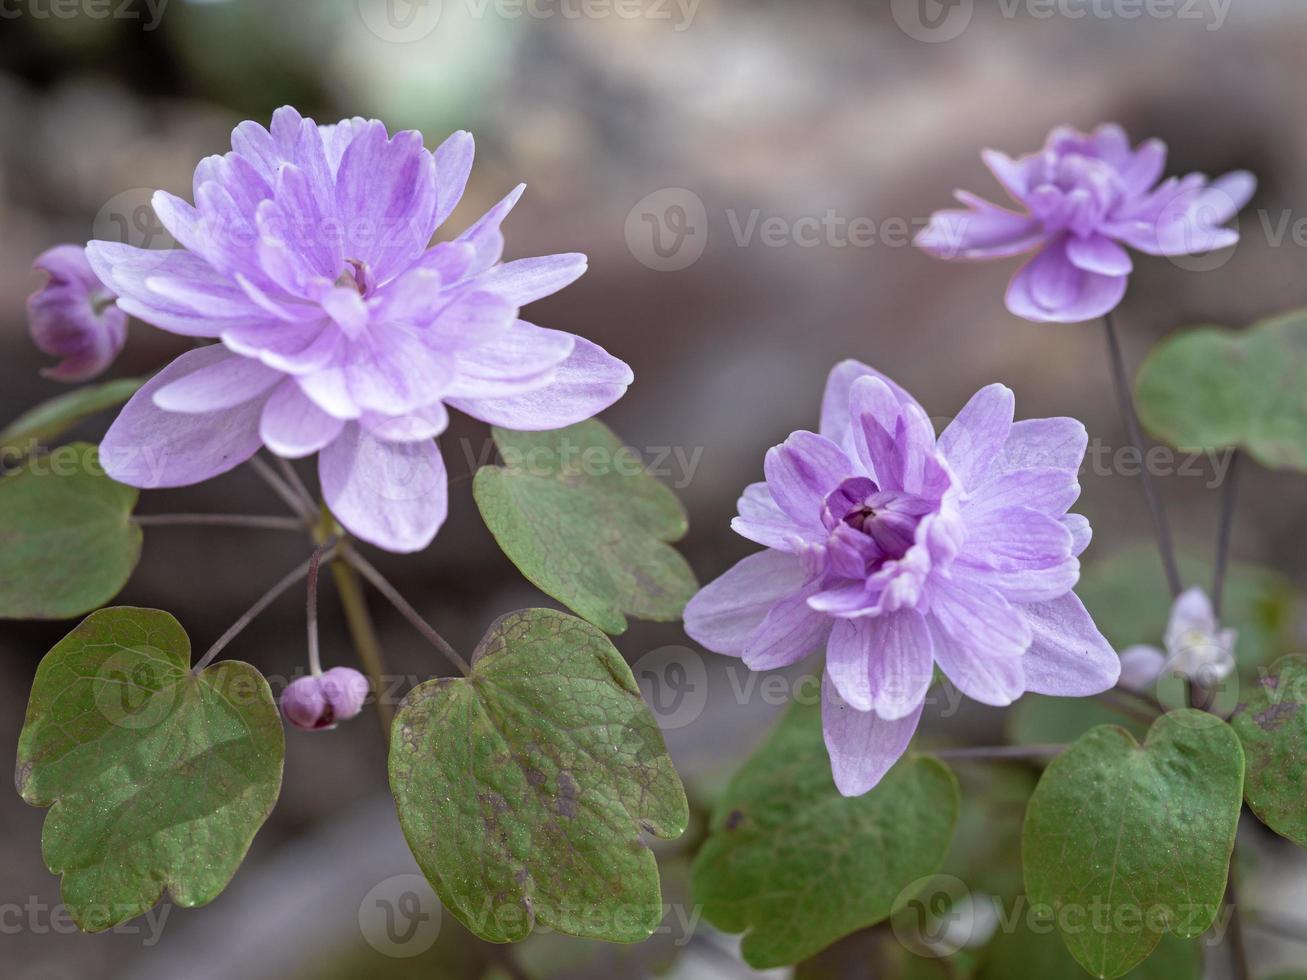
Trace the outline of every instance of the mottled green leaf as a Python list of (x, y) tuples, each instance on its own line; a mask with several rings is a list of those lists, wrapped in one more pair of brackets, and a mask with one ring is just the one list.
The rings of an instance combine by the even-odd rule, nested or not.
[(1244, 761), (1238, 738), (1228, 724), (1211, 715), (1185, 708), (1159, 718), (1142, 747), (1122, 728), (1109, 726), (1093, 729), (1048, 765), (1029, 803), (1023, 835), (1024, 882), (1031, 901), (1052, 906), (1063, 940), (1077, 961), (1096, 977), (1120, 977), (1144, 959), (1168, 931), (1183, 938), (1195, 937), (1211, 925), (1220, 910), (1241, 804)]
[[(1119, 650), (1138, 642), (1160, 646), (1168, 621), (1172, 602), (1155, 547), (1145, 545), (1120, 551), (1105, 560), (1087, 564), (1076, 590), (1110, 642)], [(1245, 673), (1295, 649), (1297, 626), (1302, 616), (1303, 604), (1292, 583), (1278, 572), (1253, 565), (1233, 562), (1228, 569), (1224, 607), (1224, 623), (1240, 632), (1235, 655)], [(1213, 576), (1210, 562), (1184, 553), (1178, 557), (1183, 583), (1210, 590)]]
[(676, 621), (698, 585), (685, 559), (669, 544), (685, 536), (687, 516), (673, 492), (647, 473), (638, 454), (628, 448), (602, 423), (592, 420), (551, 432), (517, 432), (496, 428), (493, 436), (505, 465), (481, 467), (474, 479), (474, 493), (480, 512), (504, 552), (533, 584), (606, 632), (618, 635), (627, 628), (626, 616), (657, 621)]
[(218, 895), (232, 877), (279, 794), (284, 752), (283, 728), (266, 679), (248, 664), (225, 660), (193, 675), (187, 634), (170, 614), (156, 610), (119, 607), (95, 611), (44, 657), (37, 670), (19, 746), (15, 782), (27, 803), (50, 808), (41, 838), (44, 858), (51, 871), (62, 875), (62, 897), (78, 926), (94, 932), (148, 910), (167, 889), (176, 905), (201, 906)]
[(419, 864), (446, 908), (479, 937), (498, 942), (521, 940), (537, 922), (571, 935), (625, 942), (645, 940), (663, 918), (656, 862), (642, 835), (673, 839), (683, 832), (689, 819), (687, 801), (656, 724), (625, 661), (601, 632), (580, 620), (553, 610), (535, 609), (511, 613), (494, 623), (475, 651), (469, 678), (429, 680), (405, 697), (394, 723), (389, 770), (402, 828)]
[(94, 446), (78, 443), (32, 459), (18, 472), (0, 479), (0, 618), (33, 619), (60, 619), (80, 615), (112, 599), (123, 588), (139, 558), (143, 534), (130, 518), (139, 491), (115, 482), (104, 474)]
[[(974, 980), (1074, 980), (1091, 976), (1078, 965), (1056, 933), (1051, 918), (1034, 916), (1027, 905), (1018, 910), (1024, 913), (1015, 928), (1000, 929), (986, 947)], [(1148, 958), (1123, 976), (1128, 980), (1201, 980), (1203, 960), (1201, 943), (1197, 940), (1177, 938), (1168, 934), (1162, 938)]]
[(48, 444), (91, 415), (124, 404), (144, 384), (144, 379), (121, 379), (76, 389), (49, 400), (27, 411), (0, 432), (0, 465), (10, 464), (27, 455), (37, 446)]
[(760, 969), (800, 962), (852, 932), (886, 919), (907, 888), (939, 870), (948, 849), (959, 808), (957, 783), (948, 768), (930, 757), (906, 757), (870, 792), (858, 798), (841, 797), (832, 779), (817, 706), (794, 704), (768, 740), (733, 778), (713, 812), (709, 836), (694, 865), (694, 893), (706, 919), (727, 932), (745, 932), (741, 951), (748, 964)]
[(1136, 382), (1138, 409), (1141, 421), (1155, 436), (1184, 451), (1241, 448), (1265, 466), (1307, 470), (1307, 309), (1298, 310), (1239, 331), (1206, 326), (1180, 332), (1157, 345), (1141, 367)]
[(1242, 742), (1247, 766), (1244, 788), (1245, 797), (1251, 809), (1271, 829), (1302, 847), (1307, 847), (1307, 657), (1293, 656), (1276, 661), (1257, 681), (1245, 686), (1239, 705), (1230, 722)]

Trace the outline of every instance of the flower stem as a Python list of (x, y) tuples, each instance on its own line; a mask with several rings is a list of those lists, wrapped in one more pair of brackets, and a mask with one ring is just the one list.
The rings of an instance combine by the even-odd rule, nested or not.
[(306, 521), (300, 518), (262, 515), (187, 513), (177, 514), (137, 515), (132, 518), (138, 526), (199, 526), (208, 525), (242, 527), (303, 532), (307, 527)]
[(321, 559), (324, 552), (331, 546), (329, 542), (325, 542), (316, 549), (311, 557), (307, 580), (306, 601), (306, 612), (308, 655), (311, 675), (317, 677), (322, 675), (319, 641), (317, 589)]
[[(291, 587), (306, 577), (310, 572), (314, 559), (310, 558), (295, 569), (274, 585), (247, 610), (208, 650), (192, 668), (192, 674), (197, 675), (210, 664), (219, 653), (274, 601)], [(334, 547), (328, 550), (328, 554), (334, 553)]]
[(319, 507), (318, 502), (301, 479), (289, 460), (279, 456), (274, 456), (275, 462), (286, 483), (306, 507), (312, 512), (316, 512)]
[(1043, 745), (1025, 745), (982, 747), (968, 747), (937, 750), (929, 753), (937, 758), (944, 760), (1001, 761), (1041, 760), (1056, 757), (1068, 747), (1060, 744), (1045, 744)]
[(1229, 549), (1233, 523), (1234, 509), (1238, 486), (1240, 455), (1238, 449), (1231, 450), (1226, 479), (1222, 491), (1215, 564), (1215, 568), (1211, 598), (1214, 616), (1219, 622), (1222, 612), (1225, 583), (1229, 560)]
[(1240, 911), (1238, 907), (1238, 891), (1236, 881), (1237, 845), (1231, 852), (1225, 899), (1231, 910), (1229, 925), (1229, 939), (1234, 980), (1251, 980), (1252, 974), (1248, 960), (1246, 943)]
[(281, 478), (270, 464), (257, 455), (251, 457), (248, 461), (251, 467), (288, 506), (292, 511), (308, 521), (316, 520), (316, 507), (306, 504), (296, 491)]
[(1147, 700), (1140, 698), (1136, 700), (1131, 697), (1131, 693), (1121, 688), (1113, 688), (1095, 695), (1095, 699), (1101, 701), (1112, 710), (1146, 726), (1151, 726), (1160, 714)]
[(345, 559), (360, 573), (430, 642), (435, 646), (466, 676), (470, 674), (471, 668), (464, 658), (416, 611), (390, 582), (384, 578), (379, 571), (354, 551), (345, 552)]
[[(380, 645), (358, 576), (353, 565), (337, 557), (331, 564), (332, 573), (355, 648), (375, 693), (378, 718), (388, 745), (393, 717), (393, 708), (386, 699), (386, 680), (387, 672)], [(348, 554), (347, 546), (342, 546), (341, 554)]]
[(1130, 445), (1140, 454), (1140, 470), (1143, 490), (1149, 510), (1155, 536), (1172, 596), (1177, 597), (1183, 589), (1175, 556), (1174, 547), (1169, 526), (1161, 499), (1143, 455), (1142, 438), (1128, 375), (1112, 314), (1108, 313), (1103, 317), (1111, 367), (1121, 416)]

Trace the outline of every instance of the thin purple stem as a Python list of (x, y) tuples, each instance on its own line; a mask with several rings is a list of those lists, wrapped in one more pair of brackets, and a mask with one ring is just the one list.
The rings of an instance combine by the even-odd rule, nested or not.
[(308, 526), (304, 520), (296, 517), (287, 517), (264, 515), (183, 513), (179, 514), (137, 515), (132, 519), (140, 526), (220, 526), (243, 527), (304, 532)]

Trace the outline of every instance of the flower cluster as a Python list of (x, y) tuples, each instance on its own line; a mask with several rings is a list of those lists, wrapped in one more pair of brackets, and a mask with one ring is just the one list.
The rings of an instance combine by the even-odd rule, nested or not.
[(983, 388), (938, 437), (925, 411), (905, 390), (867, 365), (847, 360), (832, 371), (824, 394), (819, 432), (797, 431), (765, 456), (765, 481), (746, 488), (733, 528), (768, 549), (744, 559), (692, 599), (685, 611), (686, 632), (714, 652), (740, 657), (754, 671), (784, 667), (826, 645), (822, 700), (824, 732), (836, 783), (846, 796), (872, 789), (904, 751), (918, 724), (936, 666), (967, 696), (989, 705), (1008, 705), (1025, 692), (1084, 697), (1115, 685), (1120, 661), (1072, 590), (1091, 531), (1084, 517), (1066, 513), (1080, 493), (1076, 475), (1088, 444), (1084, 426), (1069, 418), (1014, 421), (1014, 394), (1001, 384)]
[(458, 236), (431, 246), (432, 237), (460, 201), (472, 166), (473, 139), (457, 132), (432, 152), (415, 131), (389, 134), (378, 120), (351, 119), (326, 127), (286, 107), (275, 112), (270, 129), (245, 121), (233, 131), (231, 153), (201, 160), (194, 177), (194, 206), (164, 191), (154, 194), (153, 209), (183, 249), (159, 252), (100, 240), (88, 244), (89, 261), (125, 312), (175, 334), (220, 341), (183, 354), (147, 383), (125, 408), (102, 442), (101, 459), (112, 478), (140, 488), (195, 484), (233, 468), (264, 447), (285, 458), (317, 455), (324, 500), (349, 532), (384, 549), (410, 553), (428, 545), (447, 516), (447, 475), (435, 438), (446, 429), (450, 406), (486, 422), (520, 430), (556, 429), (589, 418), (620, 398), (633, 378), (627, 365), (588, 340), (520, 320), (518, 308), (567, 286), (586, 270), (585, 256), (567, 253), (503, 263), (502, 223), (523, 192), (520, 185)]
[(1223, 227), (1252, 196), (1257, 183), (1251, 174), (1239, 170), (1212, 181), (1197, 173), (1160, 182), (1167, 158), (1166, 144), (1152, 138), (1133, 150), (1122, 127), (1107, 123), (1088, 135), (1065, 126), (1053, 130), (1041, 151), (1014, 159), (990, 149), (982, 157), (1000, 184), (1022, 209), (1016, 213), (962, 190), (955, 194), (966, 209), (938, 211), (917, 238), (917, 245), (940, 259), (988, 260), (1037, 252), (1012, 280), (1005, 300), (1011, 313), (1032, 321), (1079, 322), (1107, 314), (1122, 301), (1133, 264), (1124, 245), (1150, 255), (1176, 256), (1207, 252), (1237, 243), (1238, 231)]

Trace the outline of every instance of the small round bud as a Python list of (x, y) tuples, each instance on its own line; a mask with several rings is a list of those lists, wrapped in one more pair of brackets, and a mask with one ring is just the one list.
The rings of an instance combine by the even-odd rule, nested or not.
[(336, 723), (356, 716), (361, 710), (369, 691), (368, 681), (359, 671), (346, 667), (336, 667), (320, 675), (299, 678), (288, 685), (282, 696), (281, 705), (284, 716), (294, 726), (304, 730), (321, 730), (335, 727)]
[(82, 247), (73, 245), (59, 245), (40, 254), (33, 267), (49, 275), (46, 284), (29, 297), (27, 305), (30, 332), (36, 346), (45, 353), (62, 359), (59, 364), (42, 372), (47, 377), (66, 382), (84, 381), (103, 372), (121, 352), (126, 340), (127, 316), (116, 304), (116, 296), (103, 285), (93, 270)]

